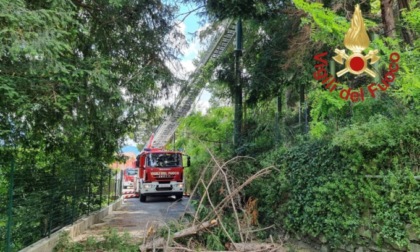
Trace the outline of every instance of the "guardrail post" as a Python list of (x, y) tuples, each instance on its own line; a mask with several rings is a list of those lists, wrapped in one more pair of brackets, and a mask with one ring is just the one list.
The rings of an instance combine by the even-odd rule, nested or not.
[[(74, 222), (74, 217), (76, 209), (75, 210), (76, 206), (76, 200), (77, 180), (78, 176), (77, 178), (78, 171), (77, 173), (76, 168), (73, 169), (74, 174), (72, 186), (73, 188), (72, 202), (71, 219), (71, 224), (75, 223)], [(79, 163), (78, 165), (80, 165)]]
[(124, 171), (121, 171), (120, 174), (120, 183), (119, 192), (119, 196), (122, 196), (123, 194), (123, 185)]
[(13, 215), (13, 198), (14, 178), (14, 174), (15, 164), (14, 159), (12, 159), (10, 169), (10, 176), (9, 181), (8, 196), (9, 200), (8, 205), (8, 218), (6, 232), (6, 240), (5, 251), (7, 252), (11, 252), (12, 250), (12, 235)]
[(103, 189), (103, 185), (104, 165), (102, 165), (100, 169), (100, 196), (99, 205), (99, 209), (101, 209), (102, 205), (102, 199)]
[[(48, 228), (47, 237), (49, 238), (51, 234), (52, 224), (53, 220), (53, 216), (55, 215), (54, 209), (53, 207), (55, 202), (55, 198), (54, 189), (58, 189), (53, 187), (55, 186), (53, 185), (51, 185), (50, 190), (50, 205), (48, 217)], [(53, 178), (55, 178), (57, 177), (56, 170), (56, 165), (54, 162), (52, 169), (53, 169), (52, 172)]]
[(107, 201), (108, 207), (110, 203), (111, 191), (111, 169), (108, 169), (108, 203)]
[(90, 213), (91, 197), (92, 191), (91, 193), (92, 189), (91, 181), (92, 173), (92, 169), (90, 169), (89, 171), (88, 184), (88, 188), (87, 186), (88, 192), (88, 198), (87, 211), (87, 215), (91, 214)]

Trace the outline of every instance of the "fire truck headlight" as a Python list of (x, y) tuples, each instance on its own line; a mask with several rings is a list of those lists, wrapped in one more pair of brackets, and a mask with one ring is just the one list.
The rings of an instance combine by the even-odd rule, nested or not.
[(177, 185), (179, 186), (178, 187), (182, 188), (183, 186), (183, 184), (181, 183)]
[(150, 185), (147, 184), (142, 186), (146, 189), (152, 188), (151, 187), (151, 185)]

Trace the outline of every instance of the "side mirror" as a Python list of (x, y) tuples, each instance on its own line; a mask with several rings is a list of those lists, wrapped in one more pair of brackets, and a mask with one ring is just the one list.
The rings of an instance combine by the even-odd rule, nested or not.
[(189, 155), (187, 158), (187, 167), (190, 167), (191, 164), (190, 157)]

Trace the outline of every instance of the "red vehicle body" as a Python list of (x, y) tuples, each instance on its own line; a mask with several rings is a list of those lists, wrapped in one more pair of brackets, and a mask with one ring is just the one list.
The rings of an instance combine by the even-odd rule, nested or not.
[(138, 174), (138, 169), (136, 168), (126, 168), (123, 173), (123, 188), (125, 189), (129, 187), (134, 187), (134, 184), (136, 180), (136, 178)]
[[(183, 159), (184, 153), (177, 151), (170, 151), (158, 148), (150, 148), (153, 137), (152, 136), (147, 149), (146, 147), (137, 157), (136, 165), (139, 169), (137, 180), (137, 183), (135, 183), (136, 191), (139, 195), (140, 201), (145, 202), (147, 196), (170, 196), (174, 195), (177, 199), (181, 199), (183, 195), (185, 186), (183, 172), (184, 172)], [(187, 166), (190, 166), (190, 160), (187, 155)]]

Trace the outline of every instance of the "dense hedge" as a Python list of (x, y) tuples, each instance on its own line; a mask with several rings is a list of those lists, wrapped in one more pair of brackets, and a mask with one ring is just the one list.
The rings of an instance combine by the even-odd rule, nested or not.
[[(277, 229), (283, 229), (294, 235), (325, 243), (332, 248), (350, 244), (369, 247), (373, 246), (378, 247), (406, 248), (409, 242), (409, 235), (419, 237), (419, 233), (407, 230), (420, 230), (420, 185), (414, 176), (419, 176), (420, 156), (420, 131), (418, 124), (420, 117), (414, 113), (394, 117), (379, 115), (372, 116), (364, 122), (356, 122), (322, 138), (310, 139), (308, 135), (296, 137), (294, 142), (284, 142), (267, 152), (257, 152), (262, 149), (257, 144), (245, 154), (254, 157), (232, 162), (227, 167), (236, 181), (242, 181), (264, 167), (274, 165), (277, 169), (268, 176), (253, 181), (241, 195), (242, 202), (247, 202), (250, 198), (258, 200), (259, 224), (265, 227), (274, 224)], [(224, 160), (223, 156), (229, 156), (228, 148), (220, 148), (220, 145), (226, 146), (226, 138), (219, 142), (211, 138), (218, 133), (226, 135), (226, 131), (223, 123), (215, 124), (210, 128), (202, 124), (212, 119), (214, 111), (210, 111), (209, 115), (197, 115), (184, 121), (184, 126), (190, 124), (188, 137), (180, 137), (177, 143), (182, 143), (195, 159), (188, 178), (193, 187), (203, 169), (210, 161), (206, 148), (212, 149), (215, 155)], [(221, 184), (215, 182), (209, 189), (213, 201), (218, 202), (225, 196), (220, 193)], [(261, 131), (262, 139), (273, 132)], [(198, 139), (211, 139), (214, 146)], [(210, 168), (207, 178), (211, 177), (214, 171)], [(223, 216), (229, 216), (228, 212)]]
[(367, 123), (346, 128), (336, 133), (332, 140), (311, 140), (305, 141), (289, 149), (281, 148), (265, 156), (262, 161), (263, 166), (273, 161), (281, 171), (268, 181), (261, 181), (248, 190), (248, 194), (259, 194), (261, 204), (259, 208), (262, 224), (275, 223), (293, 233), (321, 239), (334, 246), (355, 241), (369, 243), (374, 242), (378, 247), (388, 243), (398, 247), (405, 247), (409, 242), (407, 228), (408, 224), (414, 225), (414, 230), (420, 230), (420, 184), (413, 178), (418, 172), (420, 148), (420, 132), (417, 125), (419, 117), (415, 115), (410, 115), (403, 118), (389, 119), (382, 117), (374, 117)]

